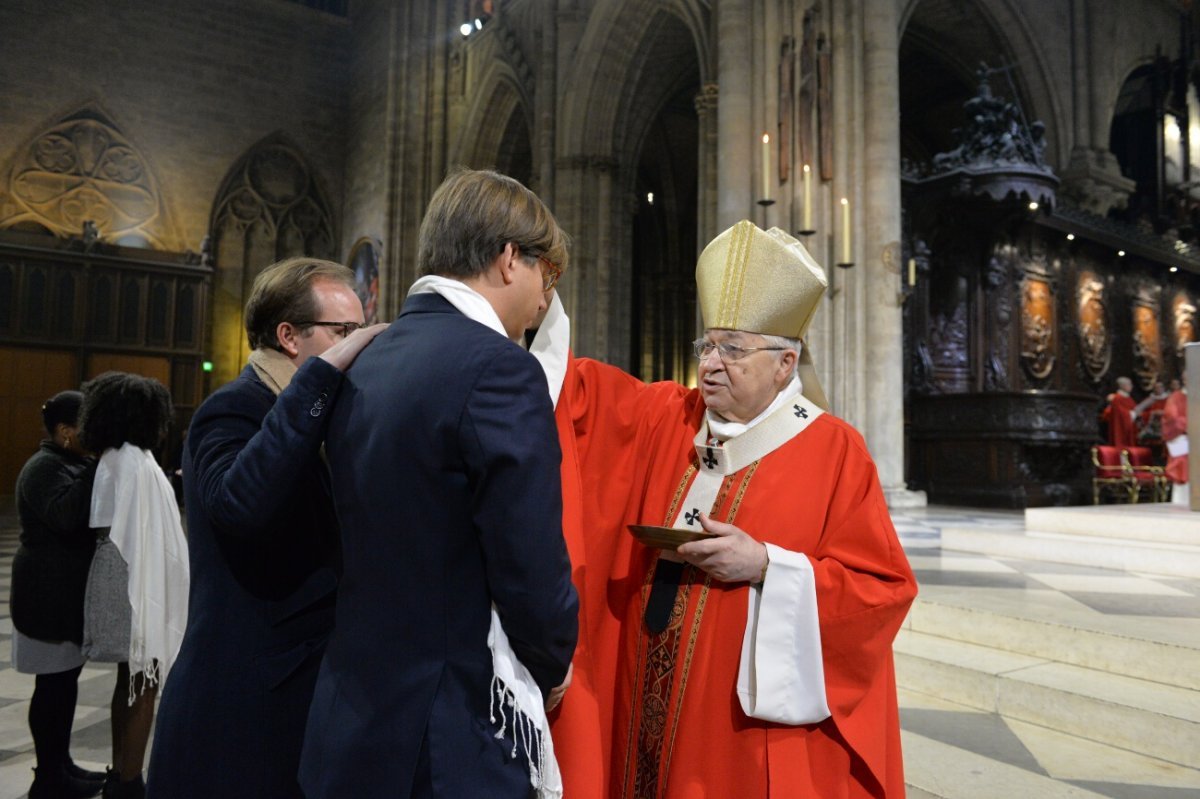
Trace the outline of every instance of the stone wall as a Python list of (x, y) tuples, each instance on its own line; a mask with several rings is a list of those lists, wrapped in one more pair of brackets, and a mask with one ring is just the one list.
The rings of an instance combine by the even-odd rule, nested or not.
[(165, 218), (157, 230), (160, 245), (171, 250), (196, 249), (208, 229), (211, 210), (220, 183), (240, 155), (265, 136), (281, 130), (309, 156), (339, 219), (343, 192), (348, 20), (278, 0), (115, 0), (99, 3), (83, 0), (6, 0), (0, 7), (4, 54), (0, 61), (0, 220), (19, 210), (11, 196), (10, 171), (19, 151), (48, 128), (86, 105), (100, 108), (131, 143), (156, 178)]

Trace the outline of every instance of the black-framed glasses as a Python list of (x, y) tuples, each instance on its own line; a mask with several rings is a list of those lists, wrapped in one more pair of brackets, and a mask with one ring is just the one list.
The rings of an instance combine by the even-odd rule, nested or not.
[(543, 255), (539, 255), (537, 258), (542, 270), (543, 278), (543, 291), (548, 292), (554, 287), (560, 278), (563, 272), (563, 268), (551, 261)]
[(693, 342), (694, 353), (696, 358), (702, 360), (712, 353), (714, 348), (723, 362), (732, 362), (740, 360), (750, 353), (758, 351), (778, 351), (790, 349), (786, 347), (743, 347), (728, 342), (716, 343), (703, 339), (699, 339)]
[(309, 327), (314, 326), (336, 328), (340, 328), (339, 333), (342, 338), (348, 337), (353, 332), (365, 326), (363, 323), (351, 321), (299, 321), (292, 323), (298, 327)]

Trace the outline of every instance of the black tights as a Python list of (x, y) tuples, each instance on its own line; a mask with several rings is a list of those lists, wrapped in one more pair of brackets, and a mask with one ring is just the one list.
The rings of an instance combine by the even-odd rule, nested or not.
[(28, 721), (34, 742), (38, 768), (54, 770), (65, 767), (70, 760), (69, 746), (78, 693), (78, 679), (82, 670), (81, 666), (68, 671), (37, 675), (34, 692), (29, 707)]

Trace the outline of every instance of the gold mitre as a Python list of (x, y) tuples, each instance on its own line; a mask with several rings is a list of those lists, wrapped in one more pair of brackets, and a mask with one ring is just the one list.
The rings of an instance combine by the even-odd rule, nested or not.
[[(696, 269), (697, 287), (704, 327), (730, 329), (802, 339), (815, 315), (828, 284), (826, 274), (799, 241), (777, 228), (763, 231), (748, 220), (743, 220), (716, 237), (701, 254)], [(831, 409), (817, 375), (810, 348), (806, 345), (801, 348), (797, 370), (804, 396), (826, 411)]]
[(798, 339), (803, 338), (819, 306), (827, 285), (826, 275), (800, 242), (778, 228), (763, 231), (750, 221), (744, 219), (719, 235), (704, 249), (698, 261), (696, 272), (697, 288), (704, 327), (741, 330)]

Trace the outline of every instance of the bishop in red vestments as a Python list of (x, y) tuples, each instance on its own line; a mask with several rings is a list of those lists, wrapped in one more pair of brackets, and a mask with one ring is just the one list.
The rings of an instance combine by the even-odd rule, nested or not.
[[(1165, 403), (1162, 421), (1162, 437), (1168, 448), (1168, 457), (1165, 469), (1166, 476), (1177, 486), (1185, 486), (1189, 480), (1188, 467), (1187, 424), (1187, 397), (1179, 381), (1172, 380), (1171, 391)], [(1186, 505), (1186, 500), (1181, 497), (1181, 501)]]
[(1135, 403), (1131, 396), (1132, 382), (1128, 377), (1117, 377), (1118, 390), (1109, 396), (1109, 404), (1105, 409), (1104, 414), (1108, 427), (1110, 444), (1119, 447), (1136, 446), (1137, 439), (1133, 421), (1135, 414)]
[[(917, 589), (893, 528), (873, 464), (860, 435), (828, 412), (801, 339), (821, 299), (826, 277), (800, 244), (779, 230), (765, 232), (744, 221), (714, 240), (701, 256), (696, 278), (707, 332), (696, 344), (701, 388), (692, 390), (670, 383), (646, 385), (611, 367), (580, 358), (566, 368), (557, 413), (571, 419), (582, 484), (582, 543), (576, 546), (587, 562), (580, 638), (591, 648), (588, 707), (595, 706), (607, 755), (603, 776), (612, 797), (902, 797), (904, 786), (891, 644)], [(644, 547), (625, 532), (629, 523), (653, 524), (712, 534), (673, 552)], [(565, 714), (580, 683), (577, 654), (575, 683), (562, 703)], [(563, 752), (573, 744), (555, 728), (555, 746)], [(572, 767), (560, 754), (568, 797)]]

